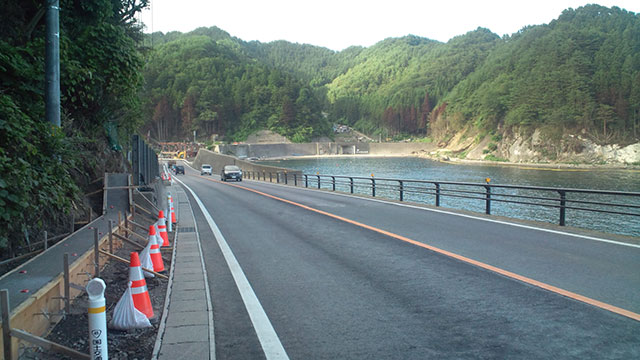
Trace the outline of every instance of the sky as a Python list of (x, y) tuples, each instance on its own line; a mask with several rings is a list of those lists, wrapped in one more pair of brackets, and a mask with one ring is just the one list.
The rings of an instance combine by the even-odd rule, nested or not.
[(151, 8), (144, 11), (139, 17), (146, 26), (145, 32), (158, 31), (165, 33), (172, 31), (188, 32), (200, 27), (216, 26), (245, 41), (257, 40), (263, 43), (278, 40), (316, 45), (339, 51), (353, 45), (368, 47), (389, 37), (400, 37), (410, 34), (444, 42), (458, 35), (462, 35), (479, 27), (487, 28), (498, 35), (513, 34), (528, 25), (546, 24), (558, 17), (565, 8), (577, 8), (592, 2), (609, 7), (616, 6), (638, 14), (640, 10), (640, 0), (589, 1), (569, 0), (389, 0), (166, 0), (150, 0)]

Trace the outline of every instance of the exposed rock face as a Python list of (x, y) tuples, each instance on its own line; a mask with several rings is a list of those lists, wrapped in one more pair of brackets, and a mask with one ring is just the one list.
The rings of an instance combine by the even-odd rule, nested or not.
[[(456, 153), (466, 148), (466, 159), (473, 160), (484, 160), (488, 154), (516, 163), (550, 163), (610, 164), (615, 165), (640, 164), (640, 143), (629, 145), (624, 147), (616, 144), (610, 145), (599, 145), (589, 139), (579, 135), (563, 134), (554, 133), (546, 134), (538, 129), (531, 134), (517, 131), (506, 135), (496, 143), (492, 141), (490, 136), (486, 136), (479, 141), (469, 143), (469, 139), (462, 139), (457, 135), (446, 145), (446, 149), (442, 149), (438, 151)], [(489, 149), (492, 143), (495, 150)]]
[(537, 129), (530, 138), (526, 139), (518, 134), (509, 145), (509, 139), (504, 140), (499, 148), (501, 155), (512, 162), (539, 162), (543, 161), (584, 163), (589, 164), (598, 164), (602, 163), (613, 164), (640, 164), (640, 143), (633, 144), (623, 147), (617, 144), (609, 145), (599, 145), (588, 139), (574, 135), (563, 135), (559, 143), (548, 142)]

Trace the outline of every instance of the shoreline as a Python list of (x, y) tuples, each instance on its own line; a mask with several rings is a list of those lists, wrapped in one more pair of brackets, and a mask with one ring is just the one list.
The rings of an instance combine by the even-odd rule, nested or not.
[(260, 159), (254, 161), (273, 161), (284, 160), (307, 159), (355, 158), (420, 158), (443, 163), (457, 165), (471, 165), (494, 166), (518, 167), (525, 169), (548, 170), (582, 171), (597, 170), (612, 170), (635, 171), (640, 171), (640, 166), (636, 165), (610, 164), (579, 164), (557, 163), (529, 163), (501, 162), (484, 160), (452, 159), (445, 159), (437, 157), (427, 156), (423, 154), (342, 154), (338, 155), (332, 154), (326, 155), (306, 155), (286, 156), (272, 157)]

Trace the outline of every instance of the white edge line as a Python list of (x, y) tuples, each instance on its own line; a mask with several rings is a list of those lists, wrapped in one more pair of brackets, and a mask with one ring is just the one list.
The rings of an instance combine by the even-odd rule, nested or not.
[(192, 189), (181, 181), (177, 180), (180, 183), (189, 191), (196, 201), (207, 221), (215, 237), (236, 284), (251, 320), (267, 360), (276, 359), (288, 360), (289, 358), (260, 302), (252, 288), (241, 267), (223, 235), (199, 198)]
[[(399, 203), (371, 198), (355, 196), (339, 192), (334, 192), (326, 189), (325, 193), (343, 197), (354, 198), (370, 201), (399, 206), (451, 215), (489, 222), (516, 227), (573, 237), (594, 241), (635, 248), (640, 248), (640, 245), (622, 242), (584, 235), (549, 229), (515, 223), (463, 214), (452, 212), (450, 211)], [(313, 188), (297, 187), (289, 185), (265, 182), (248, 179), (249, 181), (260, 184), (264, 184), (308, 191), (317, 191), (318, 189)]]

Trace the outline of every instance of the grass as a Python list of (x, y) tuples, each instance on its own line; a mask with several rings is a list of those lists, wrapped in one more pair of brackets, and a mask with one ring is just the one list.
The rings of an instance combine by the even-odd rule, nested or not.
[(484, 160), (490, 161), (501, 162), (506, 162), (509, 160), (502, 158), (498, 157), (492, 154), (489, 154), (485, 156)]

